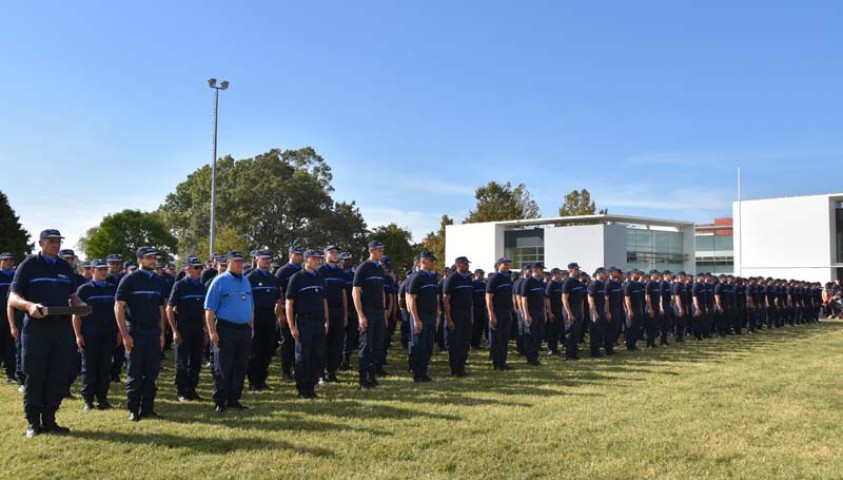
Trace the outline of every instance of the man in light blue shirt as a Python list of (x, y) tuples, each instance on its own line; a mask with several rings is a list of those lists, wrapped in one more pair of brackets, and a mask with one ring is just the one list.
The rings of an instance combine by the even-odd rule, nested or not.
[(209, 286), (205, 301), (205, 321), (214, 354), (214, 392), (215, 412), (222, 413), (226, 408), (247, 409), (240, 401), (251, 352), (251, 342), (254, 330), (253, 319), (253, 300), (251, 282), (243, 275), (244, 257), (240, 252), (232, 251), (227, 254), (228, 270), (214, 277)]

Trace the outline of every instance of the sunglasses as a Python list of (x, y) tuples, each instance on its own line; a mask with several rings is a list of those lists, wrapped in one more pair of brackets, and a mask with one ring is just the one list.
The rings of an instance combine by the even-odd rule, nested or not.
[(194, 266), (190, 268), (193, 270), (201, 270), (205, 267), (201, 266)]

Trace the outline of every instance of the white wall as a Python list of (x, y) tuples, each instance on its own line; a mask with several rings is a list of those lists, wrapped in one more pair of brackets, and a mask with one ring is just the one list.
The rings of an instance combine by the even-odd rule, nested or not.
[(606, 224), (573, 226), (547, 228), (544, 232), (545, 250), (545, 266), (549, 268), (557, 267), (565, 269), (570, 262), (577, 262), (586, 271), (590, 273), (598, 267), (605, 265), (605, 250)]
[(473, 224), (446, 225), (446, 234), (445, 259), (437, 259), (440, 267), (452, 265), (458, 256), (467, 256), (472, 263), (471, 269), (481, 268), (487, 272), (494, 271), (494, 262), (503, 255), (504, 248), (503, 239), (503, 228), (493, 223), (477, 223)]
[(614, 266), (626, 270), (627, 255), (626, 242), (626, 234), (627, 226), (618, 224), (605, 225), (604, 236), (604, 247), (603, 262), (601, 266), (608, 268)]
[(833, 224), (830, 220), (831, 199), (828, 195), (807, 196), (733, 202), (735, 273), (744, 276), (760, 276), (825, 282), (832, 279), (831, 265), (833, 252), (831, 240)]

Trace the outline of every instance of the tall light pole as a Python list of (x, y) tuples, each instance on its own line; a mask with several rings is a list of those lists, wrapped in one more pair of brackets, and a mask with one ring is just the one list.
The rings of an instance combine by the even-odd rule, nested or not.
[(219, 91), (228, 89), (229, 81), (222, 81), (218, 86), (216, 78), (210, 78), (208, 81), (208, 86), (214, 90), (215, 99), (214, 104), (214, 119), (213, 142), (213, 156), (211, 165), (212, 169), (210, 205), (210, 228), (209, 251), (209, 255), (214, 252), (215, 246), (215, 203), (217, 148), (218, 105)]

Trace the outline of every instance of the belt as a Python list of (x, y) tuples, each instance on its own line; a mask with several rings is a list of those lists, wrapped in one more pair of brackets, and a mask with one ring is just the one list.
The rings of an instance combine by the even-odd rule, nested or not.
[(250, 323), (236, 323), (217, 318), (216, 320), (217, 326), (223, 326), (228, 328), (237, 329), (250, 329), (251, 327)]

